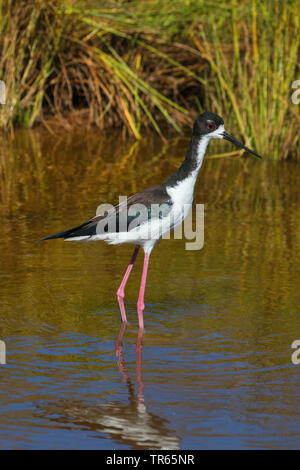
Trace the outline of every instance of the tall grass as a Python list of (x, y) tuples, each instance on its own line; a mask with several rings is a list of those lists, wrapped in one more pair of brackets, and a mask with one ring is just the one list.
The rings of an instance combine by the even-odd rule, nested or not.
[(73, 120), (75, 110), (80, 111), (79, 115), (89, 124), (93, 123), (99, 126), (124, 124), (139, 139), (141, 125), (149, 123), (160, 133), (158, 121), (161, 117), (178, 131), (183, 124), (189, 122), (186, 109), (180, 104), (178, 85), (187, 76), (198, 77), (181, 61), (176, 60), (176, 54), (154, 47), (153, 40), (158, 38), (159, 32), (150, 32), (126, 11), (122, 3), (108, 8), (87, 9), (79, 5), (63, 4), (57, 0), (46, 2), (35, 0), (31, 2), (9, 0), (2, 6), (0, 43), (1, 51), (0, 67), (2, 72), (2, 79), (7, 83), (7, 106), (1, 109), (0, 126), (5, 127), (15, 124), (19, 124), (30, 127), (37, 121), (43, 119), (43, 111), (51, 112), (63, 124), (62, 118), (71, 112)]
[(0, 78), (7, 83), (7, 104), (0, 107), (0, 127), (7, 128), (18, 125), (30, 127), (42, 121), (52, 133), (56, 125), (72, 129), (73, 125), (88, 126), (93, 124), (101, 128), (121, 125), (139, 140), (142, 127), (150, 126), (163, 136), (162, 126), (168, 126), (178, 132), (186, 125), (190, 126), (197, 112), (207, 109), (217, 112), (230, 124), (230, 131), (272, 159), (285, 158), (296, 155), (299, 141), (299, 107), (291, 103), (292, 81), (300, 78), (299, 59), (300, 17), (297, 0), (284, 1), (258, 0), (238, 1), (182, 0), (98, 1), (79, 1), (39, 0), (23, 1), (8, 0), (2, 3), (0, 18)]
[(190, 31), (190, 36), (200, 56), (208, 61), (210, 69), (205, 75), (208, 87), (214, 92), (205, 94), (204, 106), (208, 108), (214, 107), (221, 115), (230, 116), (230, 122), (234, 121), (239, 133), (247, 143), (251, 144), (263, 154), (274, 159), (287, 158), (292, 152), (296, 153), (297, 144), (299, 140), (299, 129), (300, 119), (299, 108), (291, 102), (292, 83), (299, 74), (300, 17), (296, 2), (265, 2), (253, 0), (248, 3), (248, 9), (238, 7), (236, 0), (232, 0), (232, 21), (229, 30), (230, 34), (224, 37), (223, 31), (227, 28), (222, 17), (217, 23), (211, 22), (213, 28), (209, 30), (202, 24)]

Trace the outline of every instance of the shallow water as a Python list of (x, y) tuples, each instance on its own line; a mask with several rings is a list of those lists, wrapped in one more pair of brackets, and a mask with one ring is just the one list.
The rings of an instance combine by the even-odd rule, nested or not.
[[(200, 173), (195, 193), (196, 202), (205, 204), (205, 242), (202, 250), (185, 251), (185, 240), (162, 240), (152, 252), (146, 294), (144, 337), (138, 335), (136, 305), (142, 262), (140, 253), (127, 287), (125, 306), (130, 323), (124, 331), (120, 330), (120, 314), (115, 294), (133, 250), (132, 246), (108, 246), (103, 243), (65, 243), (61, 240), (35, 243), (37, 239), (75, 225), (94, 215), (99, 202), (117, 203), (119, 195), (129, 195), (147, 186), (160, 183), (179, 165), (188, 143), (186, 138), (171, 139), (166, 145), (152, 135), (140, 143), (121, 139), (116, 131), (105, 138), (95, 133), (51, 136), (40, 131), (19, 131), (13, 137), (2, 136), (0, 155), (0, 206), (1, 226), (0, 291), (0, 339), (6, 343), (6, 365), (0, 365), (0, 447), (12, 449), (66, 448), (131, 449), (299, 448), (300, 428), (300, 366), (292, 363), (292, 342), (300, 337), (300, 207), (299, 202), (300, 172), (296, 163), (273, 163), (252, 158), (207, 158)], [(211, 151), (233, 150), (227, 143), (210, 143)]]

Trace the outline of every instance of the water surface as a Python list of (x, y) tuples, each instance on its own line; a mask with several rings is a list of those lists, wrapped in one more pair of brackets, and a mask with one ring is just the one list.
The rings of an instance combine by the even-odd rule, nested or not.
[[(300, 172), (296, 163), (273, 163), (252, 158), (206, 158), (195, 189), (195, 202), (205, 203), (205, 242), (202, 251), (185, 251), (185, 240), (161, 240), (151, 255), (144, 316), (146, 331), (139, 337), (136, 307), (142, 262), (140, 253), (127, 287), (125, 306), (130, 323), (124, 332), (120, 327), (120, 314), (115, 294), (133, 250), (132, 246), (109, 246), (103, 243), (64, 243), (61, 239), (37, 244), (39, 238), (78, 224), (93, 216), (100, 202), (116, 203), (120, 195), (129, 195), (147, 186), (158, 184), (176, 169), (184, 155), (188, 139), (176, 138), (164, 143), (153, 135), (138, 143), (120, 137), (118, 131), (102, 137), (96, 133), (51, 135), (40, 131), (19, 131), (13, 136), (1, 136), (0, 175), (1, 256), (0, 261), (0, 339), (6, 342), (7, 364), (0, 366), (0, 447), (12, 449), (89, 449), (159, 449), (298, 448), (300, 435), (300, 366), (291, 363), (291, 343), (300, 337), (300, 249)], [(210, 144), (210, 152), (233, 149), (224, 142)]]

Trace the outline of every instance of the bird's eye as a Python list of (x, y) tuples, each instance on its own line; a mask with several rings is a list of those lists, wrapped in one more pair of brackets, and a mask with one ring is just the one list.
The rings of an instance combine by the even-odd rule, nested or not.
[(210, 130), (214, 130), (216, 127), (214, 122), (210, 121), (208, 121), (207, 124), (207, 128)]

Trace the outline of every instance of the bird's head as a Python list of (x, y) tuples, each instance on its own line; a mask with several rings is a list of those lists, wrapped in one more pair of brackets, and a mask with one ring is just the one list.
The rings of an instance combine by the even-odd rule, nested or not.
[(225, 132), (223, 119), (219, 116), (213, 113), (209, 112), (205, 112), (196, 119), (193, 128), (193, 135), (199, 138), (204, 138), (209, 140), (213, 138), (218, 139), (224, 139), (229, 141), (233, 143), (237, 146), (243, 149), (257, 157), (262, 159), (262, 157), (252, 150), (248, 148), (242, 144)]

